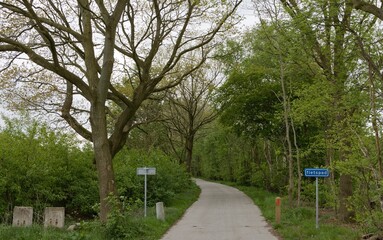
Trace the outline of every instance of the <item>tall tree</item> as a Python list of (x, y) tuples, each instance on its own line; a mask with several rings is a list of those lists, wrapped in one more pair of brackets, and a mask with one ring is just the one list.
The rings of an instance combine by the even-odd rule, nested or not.
[[(218, 69), (214, 69), (206, 66), (191, 74), (188, 78), (167, 94), (165, 107), (163, 112), (165, 119), (164, 123), (167, 129), (169, 138), (172, 148), (179, 157), (181, 163), (185, 164), (189, 172), (192, 173), (192, 163), (194, 142), (197, 134), (204, 126), (216, 119), (217, 113), (212, 106), (212, 98), (215, 87), (219, 82), (220, 73)], [(178, 147), (176, 146), (180, 144), (184, 146)]]
[[(1, 71), (3, 84), (7, 79), (12, 94), (47, 110), (59, 112), (71, 128), (84, 138), (92, 142), (94, 150), (99, 182), (100, 218), (102, 222), (106, 222), (110, 207), (107, 199), (110, 194), (117, 195), (116, 191), (112, 159), (125, 143), (130, 129), (135, 121), (134, 117), (141, 104), (153, 93), (162, 91), (175, 86), (203, 64), (215, 37), (233, 26), (235, 19), (231, 18), (242, 0), (221, 1), (217, 0), (210, 1), (142, 0), (80, 0), (76, 1), (40, 0), (0, 1), (0, 21), (2, 25), (0, 32), (0, 57), (3, 61)], [(108, 107), (112, 102), (121, 109), (109, 125), (107, 121)], [(127, 76), (131, 80), (132, 90), (129, 94), (119, 90), (120, 81)], [(193, 53), (195, 61), (184, 64), (186, 56)], [(173, 81), (161, 81), (168, 75), (179, 76)]]
[[(356, 40), (357, 45), (359, 49), (360, 55), (363, 60), (364, 72), (368, 79), (369, 92), (370, 96), (370, 114), (372, 129), (374, 133), (375, 140), (376, 162), (374, 169), (378, 169), (378, 173), (373, 174), (377, 183), (380, 183), (383, 178), (383, 169), (381, 143), (382, 145), (381, 128), (382, 123), (378, 120), (381, 109), (380, 103), (381, 99), (380, 97), (382, 89), (381, 85), (383, 82), (383, 75), (381, 71), (382, 67), (383, 57), (380, 50), (382, 46), (381, 43), (382, 35), (380, 30), (379, 30), (381, 22), (376, 17), (381, 19), (383, 18), (359, 5), (363, 1), (353, 1), (356, 8), (364, 11), (366, 16), (363, 20), (368, 23), (369, 28), (359, 29), (361, 28), (350, 29), (348, 30), (352, 33)], [(379, 196), (381, 208), (383, 212), (383, 196), (380, 190)], [(382, 189), (381, 184), (378, 184), (378, 189)], [(370, 4), (363, 3), (367, 5), (372, 5)], [(354, 3), (358, 2), (358, 4)]]
[[(299, 2), (292, 0), (280, 0), (286, 11), (295, 22), (296, 26), (300, 31), (307, 44), (308, 50), (317, 63), (323, 70), (323, 74), (332, 87), (331, 97), (332, 99), (332, 112), (331, 121), (328, 126), (330, 141), (334, 144), (328, 159), (340, 158), (343, 162), (349, 159), (351, 143), (346, 133), (350, 130), (350, 124), (357, 107), (349, 105), (346, 101), (349, 90), (347, 86), (352, 78), (351, 73), (355, 70), (356, 62), (359, 57), (355, 53), (355, 45), (350, 43), (353, 39), (348, 30), (357, 24), (356, 20), (359, 16), (352, 16), (352, 5), (348, 2), (333, 0), (316, 2), (316, 1)], [(349, 204), (348, 200), (353, 191), (352, 176), (345, 172), (340, 175), (339, 200), (340, 205), (339, 212), (340, 218), (344, 220), (351, 220), (352, 213), (349, 209)]]
[[(288, 193), (291, 205), (293, 201), (295, 191), (296, 182), (300, 185), (299, 145), (304, 145), (304, 139), (299, 135), (305, 127), (314, 125), (305, 119), (304, 123), (300, 122), (297, 132), (293, 123), (294, 111), (291, 103), (305, 85), (312, 82), (318, 69), (312, 68), (313, 62), (304, 51), (298, 36), (291, 24), (286, 21), (277, 19), (269, 23), (264, 21), (253, 31), (248, 33), (246, 39), (239, 44), (245, 49), (250, 48), (242, 55), (243, 59), (231, 72), (229, 79), (220, 90), (220, 99), (223, 109), (222, 120), (227, 124), (231, 125), (241, 133), (255, 139), (266, 138), (265, 146), (270, 146), (267, 142), (271, 140), (284, 150), (283, 156), (288, 164)], [(235, 51), (237, 45), (229, 43), (227, 52)], [(271, 163), (269, 155), (265, 154), (267, 161)]]

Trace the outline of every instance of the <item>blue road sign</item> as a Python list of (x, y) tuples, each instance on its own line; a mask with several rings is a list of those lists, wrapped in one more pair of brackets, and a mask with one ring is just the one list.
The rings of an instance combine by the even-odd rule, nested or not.
[(329, 177), (329, 171), (328, 169), (314, 168), (306, 168), (305, 167), (304, 172), (305, 177), (323, 177), (321, 178)]

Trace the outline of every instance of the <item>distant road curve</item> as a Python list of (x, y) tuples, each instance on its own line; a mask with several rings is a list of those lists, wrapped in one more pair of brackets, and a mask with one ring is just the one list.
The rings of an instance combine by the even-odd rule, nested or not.
[(258, 207), (253, 204), (252, 200), (240, 191), (232, 187), (216, 183), (209, 182), (197, 179), (196, 182), (200, 187), (202, 191), (199, 199), (187, 211), (181, 220), (175, 225), (163, 236), (162, 240), (278, 240), (278, 238), (271, 233), (269, 228)]

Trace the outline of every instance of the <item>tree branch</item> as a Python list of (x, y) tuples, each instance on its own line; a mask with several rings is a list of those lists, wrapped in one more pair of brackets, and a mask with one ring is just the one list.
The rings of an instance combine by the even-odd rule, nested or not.
[(67, 83), (66, 97), (61, 110), (62, 113), (61, 116), (79, 135), (80, 135), (87, 140), (92, 142), (92, 134), (79, 123), (70, 113), (73, 101), (73, 84), (68, 82)]
[(366, 2), (362, 0), (349, 0), (353, 5), (354, 8), (371, 14), (377, 17), (382, 20), (383, 20), (383, 12), (382, 8), (380, 8), (373, 4)]

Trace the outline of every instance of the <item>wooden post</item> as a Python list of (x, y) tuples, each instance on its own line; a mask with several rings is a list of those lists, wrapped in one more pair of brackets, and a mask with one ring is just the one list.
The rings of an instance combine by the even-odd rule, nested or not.
[(281, 214), (281, 199), (280, 197), (276, 197), (275, 202), (275, 218), (276, 224), (280, 224)]

